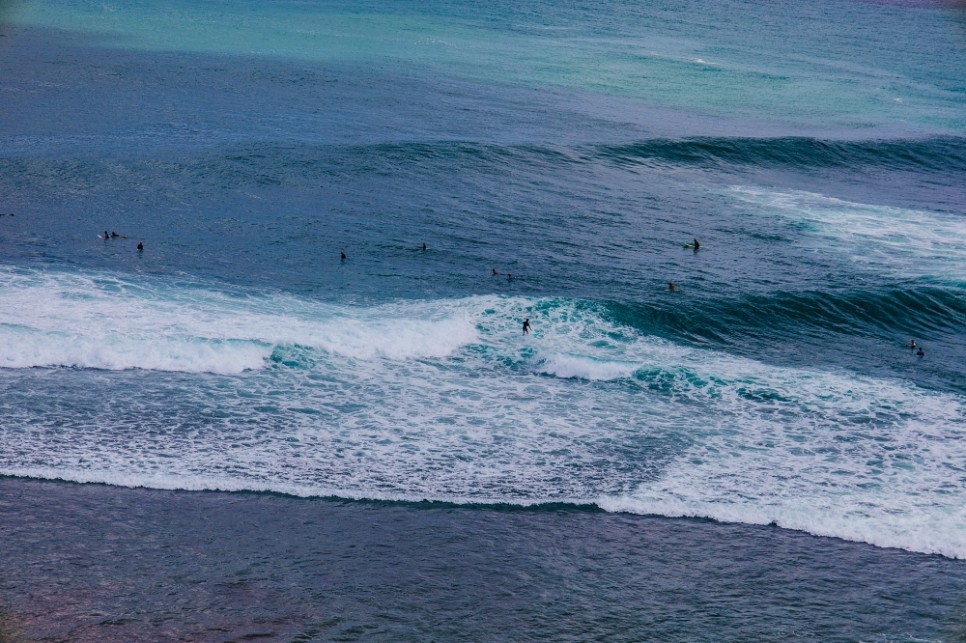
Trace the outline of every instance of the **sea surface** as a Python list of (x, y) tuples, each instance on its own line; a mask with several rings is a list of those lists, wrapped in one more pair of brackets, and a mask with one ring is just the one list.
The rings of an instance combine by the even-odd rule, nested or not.
[(959, 2), (840, 0), (806, 2), (626, 0), (509, 2), (296, 0), (13, 0), (0, 3), (0, 626), (30, 641), (198, 640), (965, 641), (966, 637), (966, 6)]

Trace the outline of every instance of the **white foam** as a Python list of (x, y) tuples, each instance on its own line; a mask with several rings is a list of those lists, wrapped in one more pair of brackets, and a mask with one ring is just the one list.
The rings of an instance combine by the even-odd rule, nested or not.
[(576, 378), (590, 380), (612, 380), (626, 378), (632, 376), (639, 366), (633, 363), (606, 361), (600, 361), (587, 356), (555, 354), (546, 357), (536, 369), (538, 372), (563, 378)]
[(917, 389), (909, 385), (846, 374), (811, 372), (770, 367), (742, 360), (714, 358), (715, 382), (698, 394), (717, 397), (715, 417), (703, 417), (698, 439), (654, 480), (643, 483), (633, 492), (602, 497), (598, 503), (607, 510), (675, 516), (698, 516), (733, 522), (777, 525), (821, 535), (966, 559), (966, 417), (961, 398)]
[(831, 248), (860, 264), (871, 264), (877, 268), (906, 276), (932, 276), (966, 282), (966, 236), (963, 232), (966, 213), (950, 214), (903, 208), (851, 202), (810, 192), (792, 190), (778, 191), (746, 186), (733, 186), (730, 192), (732, 197), (759, 207), (767, 212), (807, 226), (805, 234), (813, 239), (816, 251), (826, 251)]
[[(352, 307), (279, 295), (229, 293), (197, 283), (139, 283), (101, 276), (6, 271), (7, 288), (0, 292), (1, 356), (8, 358), (9, 339), (38, 353), (27, 364), (56, 360), (105, 368), (212, 369), (227, 361), (232, 377), (173, 377), (160, 373), (125, 378), (109, 371), (2, 371), (0, 377), (14, 378), (2, 401), (0, 473), (161, 488), (277, 491), (294, 495), (521, 504), (597, 501), (604, 509), (778, 525), (820, 534), (966, 559), (966, 416), (962, 397), (844, 371), (821, 371), (775, 366), (722, 353), (679, 346), (609, 321), (606, 311), (583, 301), (488, 296)], [(520, 323), (529, 316), (534, 334), (522, 335)], [(99, 354), (108, 337), (119, 347)], [(25, 306), (45, 293), (52, 301)], [(91, 395), (108, 402), (91, 407)]]
[(278, 295), (270, 297), (237, 297), (204, 286), (136, 281), (101, 275), (83, 275), (3, 270), (6, 286), (0, 293), (0, 367), (17, 368), (60, 366), (115, 370), (132, 369), (233, 374), (263, 367), (276, 345), (303, 345), (360, 359), (388, 359), (399, 360), (445, 356), (477, 338), (472, 321), (455, 313), (413, 304), (388, 305), (366, 309), (329, 305)]

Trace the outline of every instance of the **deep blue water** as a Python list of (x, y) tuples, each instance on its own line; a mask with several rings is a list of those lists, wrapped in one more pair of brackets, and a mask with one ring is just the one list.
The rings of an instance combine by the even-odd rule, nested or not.
[[(318, 588), (320, 578), (299, 576), (304, 560), (323, 566), (342, 532), (311, 537), (297, 524), (307, 513), (365, 528), (401, 520), (406, 534), (337, 555), (376, 587), (356, 600), (385, 606), (393, 617), (315, 596), (268, 635), (275, 638), (569, 638), (551, 627), (569, 609), (573, 639), (953, 640), (962, 635), (966, 537), (966, 15), (957, 4), (831, 1), (779, 8), (763, 3), (451, 3), (253, 2), (16, 2), (0, 5), (0, 459), (7, 573), (3, 599), (31, 637), (70, 639), (68, 623), (83, 623), (89, 641), (114, 636), (65, 600), (52, 611), (31, 606), (30, 593), (50, 578), (16, 562), (96, 546), (118, 523), (110, 505), (198, 513), (209, 502), (229, 521), (261, 516), (254, 532), (290, 544), (271, 556), (276, 574), (243, 574), (247, 588), (291, 601), (290, 583)], [(146, 593), (125, 608), (132, 635), (227, 640), (243, 635), (254, 593), (227, 596), (211, 622), (180, 609), (153, 625), (164, 601), (146, 591), (105, 589), (99, 601)], [(405, 599), (379, 578), (379, 564), (397, 565), (456, 530), (430, 582), (442, 584), (456, 614), (485, 606), (466, 628), (436, 619), (443, 598)], [(493, 539), (540, 555), (479, 560), (476, 573), (519, 573), (516, 590), (451, 582), (454, 566)], [(629, 554), (614, 542), (652, 548), (651, 528), (687, 550), (641, 594), (640, 577), (611, 580), (624, 564), (647, 569), (664, 554)], [(144, 516), (119, 529), (117, 579), (138, 572), (133, 553), (154, 519)], [(789, 582), (774, 567), (790, 546), (798, 589), (763, 606), (761, 575), (776, 587)], [(185, 589), (183, 552), (157, 570), (158, 587)], [(225, 561), (251, 553), (217, 543), (205, 577), (226, 575)], [(681, 596), (679, 576), (720, 575), (722, 585)], [(200, 520), (169, 538), (215, 542), (219, 528)], [(341, 618), (333, 630), (304, 615), (323, 605)], [(566, 605), (573, 566), (582, 569), (578, 606)], [(30, 503), (46, 492), (62, 509), (34, 514)], [(94, 524), (74, 526), (78, 503), (90, 503)], [(836, 611), (864, 568), (848, 616)], [(555, 557), (568, 533), (587, 546)], [(81, 571), (64, 581), (73, 592), (92, 581)], [(613, 538), (605, 561), (595, 559), (593, 543)], [(396, 541), (395, 561), (370, 555)], [(893, 595), (903, 578), (923, 591)], [(885, 620), (883, 596), (899, 606)], [(617, 602), (632, 606), (599, 619)]]

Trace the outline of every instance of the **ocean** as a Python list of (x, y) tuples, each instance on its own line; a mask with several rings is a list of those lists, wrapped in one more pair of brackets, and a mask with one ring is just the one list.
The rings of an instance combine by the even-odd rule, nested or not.
[(966, 641), (966, 7), (961, 2), (834, 0), (785, 5), (748, 0), (535, 2), (224, 0), (16, 0), (0, 3), (0, 637), (57, 641), (197, 640)]

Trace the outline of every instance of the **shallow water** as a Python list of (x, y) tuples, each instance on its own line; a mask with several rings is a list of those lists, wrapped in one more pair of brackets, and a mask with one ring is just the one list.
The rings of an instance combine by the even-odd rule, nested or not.
[(0, 481), (0, 518), (5, 526), (1, 584), (10, 597), (22, 633), (32, 639), (84, 641), (164, 640), (425, 640), (745, 640), (856, 641), (959, 640), (964, 634), (962, 595), (966, 585), (960, 561), (843, 542), (780, 529), (617, 514), (557, 505), (531, 509), (361, 503), (269, 495), (166, 492), (6, 480)]

